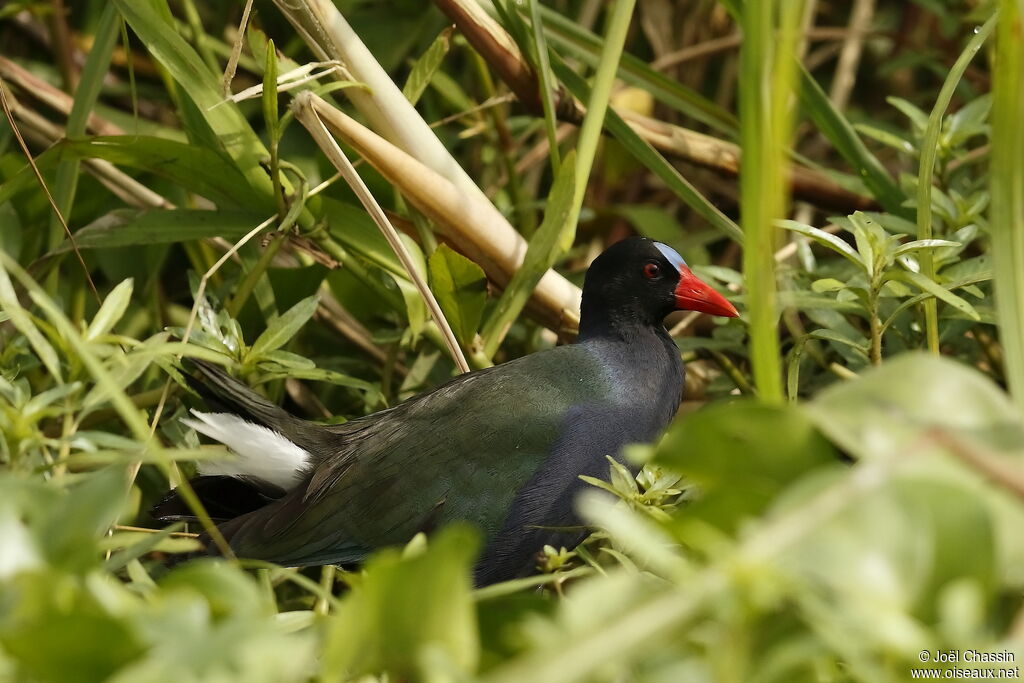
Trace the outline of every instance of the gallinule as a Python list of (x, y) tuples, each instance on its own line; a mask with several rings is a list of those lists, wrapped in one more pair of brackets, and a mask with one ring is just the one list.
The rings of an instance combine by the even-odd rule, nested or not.
[[(412, 536), (454, 520), (467, 520), (482, 529), (487, 544), (475, 570), (479, 586), (528, 574), (544, 544), (569, 546), (582, 539), (574, 510), (574, 497), (585, 486), (579, 475), (602, 477), (607, 471), (606, 455), (617, 456), (625, 444), (654, 441), (670, 422), (681, 400), (685, 376), (679, 353), (662, 322), (674, 310), (690, 310), (732, 317), (738, 312), (724, 297), (695, 277), (677, 252), (665, 245), (645, 238), (628, 238), (610, 247), (593, 262), (585, 277), (578, 342), (463, 375), (392, 408), (338, 425), (319, 425), (293, 416), (211, 365), (197, 362), (197, 385), (214, 412), (196, 412), (186, 423), (234, 451), (236, 460), (207, 465), (193, 484), (236, 555), (289, 565), (356, 564), (375, 548), (407, 542)], [(173, 490), (152, 512), (156, 518), (167, 521), (191, 518), (191, 512)], [(216, 545), (207, 543), (209, 553), (217, 554)]]

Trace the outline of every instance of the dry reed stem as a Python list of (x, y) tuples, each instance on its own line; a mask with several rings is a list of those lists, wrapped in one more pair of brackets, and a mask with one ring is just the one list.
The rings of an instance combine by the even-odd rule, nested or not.
[(435, 297), (420, 273), (400, 236), (347, 157), (328, 131), (319, 115), (324, 109), (335, 111), (329, 104), (306, 91), (297, 96), (292, 107), (297, 120), (305, 126), (323, 153), (341, 174), (357, 196), (401, 262), (424, 301), (432, 317), (439, 328), (450, 354), (461, 372), (469, 372), (470, 368), (450, 326)]

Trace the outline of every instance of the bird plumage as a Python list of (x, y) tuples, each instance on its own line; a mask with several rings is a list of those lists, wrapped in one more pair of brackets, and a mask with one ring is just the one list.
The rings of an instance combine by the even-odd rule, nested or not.
[[(607, 473), (606, 456), (617, 456), (626, 443), (654, 441), (674, 415), (682, 395), (684, 375), (678, 351), (660, 321), (674, 308), (674, 280), (654, 286), (622, 270), (655, 260), (670, 268), (677, 267), (646, 240), (633, 240), (613, 258), (599, 259), (588, 273), (579, 341), (455, 378), (436, 389), (386, 410), (338, 425), (319, 425), (295, 418), (212, 365), (197, 362), (197, 386), (219, 414), (197, 413), (194, 428), (226, 444), (241, 456), (232, 466), (219, 465), (216, 473), (246, 477), (270, 501), (219, 525), (237, 555), (291, 565), (357, 563), (375, 548), (404, 543), (416, 534), (459, 519), (476, 524), (488, 540), (477, 568), (477, 582), (483, 584), (523, 575), (533, 569), (535, 553), (546, 543), (570, 545), (582, 537), (581, 531), (553, 530), (580, 525), (573, 508), (576, 493), (585, 486), (579, 475), (602, 477)], [(162, 506), (181, 511), (173, 495)], [(241, 503), (261, 501), (232, 493)], [(260, 447), (274, 451), (260, 461)], [(276, 486), (279, 498), (265, 493)]]

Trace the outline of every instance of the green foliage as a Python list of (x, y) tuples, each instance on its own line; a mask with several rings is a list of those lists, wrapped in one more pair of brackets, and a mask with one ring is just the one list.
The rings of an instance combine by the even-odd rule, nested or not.
[[(64, 4), (72, 42), (62, 43), (59, 18), (21, 1), (0, 10), (14, 40), (0, 65), (8, 99), (39, 171), (75, 237), (71, 243), (6, 123), (0, 139), (0, 679), (23, 681), (642, 681), (903, 681), (924, 649), (1024, 653), (1024, 423), (1022, 415), (1024, 112), (1020, 3), (948, 3), (876, 3), (869, 26), (844, 30), (841, 45), (861, 44), (861, 67), (849, 71), (815, 35), (799, 65), (798, 3), (591, 3), (491, 2), (497, 58), (428, 2), (337, 3), (350, 26), (417, 110), (382, 107), (371, 88), (308, 61), (322, 27), (298, 32), (270, 2), (249, 18), (230, 100), (220, 84), (243, 3), (87, 0)], [(358, 171), (397, 227), (464, 349), (477, 367), (537, 351), (572, 336), (573, 302), (544, 298), (549, 269), (578, 285), (592, 255), (631, 229), (679, 248), (697, 275), (722, 287), (743, 313), (736, 320), (670, 320), (689, 371), (683, 412), (657, 445), (632, 447), (575, 502), (593, 532), (579, 547), (537, 547), (537, 575), (482, 588), (471, 585), (479, 533), (455, 526), (372, 556), (363, 567), (317, 570), (222, 558), (172, 563), (201, 548), (196, 534), (210, 527), (187, 482), (201, 460), (230, 457), (179, 422), (192, 401), (184, 375), (191, 357), (217, 363), (274, 402), (313, 420), (349, 420), (439, 385), (455, 370), (419, 294), (383, 236), (293, 118), (288, 101), (302, 88), (315, 89), (385, 139), (417, 116), (523, 238), (520, 269), (496, 278), (486, 222), (473, 246), (399, 197), (393, 180), (362, 162)], [(207, 523), (158, 527), (145, 511), (174, 484)], [(817, 2), (812, 26), (846, 27), (846, 5)], [(514, 102), (509, 71), (537, 86), (536, 101)], [(74, 96), (68, 108), (18, 71)], [(834, 95), (843, 78), (857, 79), (848, 105)], [(790, 190), (801, 203), (791, 216), (779, 202)], [(785, 378), (789, 403), (766, 402)], [(751, 322), (762, 340), (751, 353)], [(587, 122), (578, 141), (569, 124)]]
[(440, 245), (429, 258), (430, 285), (456, 336), (462, 346), (466, 348), (471, 347), (482, 318), (487, 297), (487, 279), (481, 268), (473, 262), (445, 245)]
[(453, 527), (435, 536), (427, 548), (409, 547), (404, 554), (394, 550), (380, 553), (367, 563), (364, 571), (338, 608), (327, 635), (324, 675), (329, 679), (353, 677), (387, 671), (397, 676), (424, 679), (437, 675), (464, 675), (474, 670), (479, 656), (479, 646), (469, 573), (476, 551), (476, 535), (473, 530)]

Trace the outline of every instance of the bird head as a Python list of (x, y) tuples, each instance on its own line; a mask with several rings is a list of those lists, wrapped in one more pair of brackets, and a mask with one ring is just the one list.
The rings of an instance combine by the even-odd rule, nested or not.
[(672, 311), (696, 311), (718, 316), (735, 317), (739, 315), (734, 306), (713, 288), (695, 276), (678, 252), (663, 243), (644, 238), (634, 237), (620, 241), (608, 248), (592, 263), (586, 275), (583, 293), (583, 318), (633, 320), (648, 324), (660, 323)]

